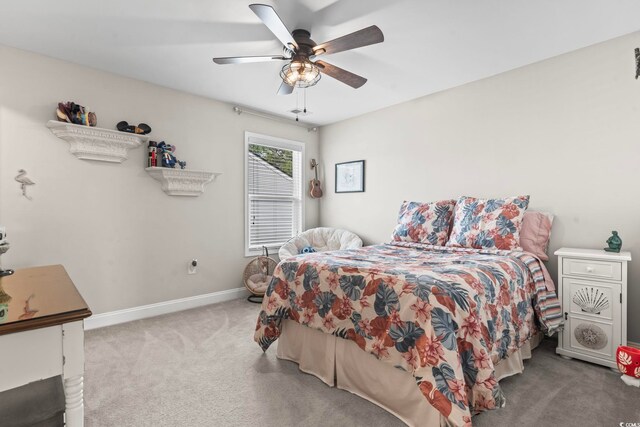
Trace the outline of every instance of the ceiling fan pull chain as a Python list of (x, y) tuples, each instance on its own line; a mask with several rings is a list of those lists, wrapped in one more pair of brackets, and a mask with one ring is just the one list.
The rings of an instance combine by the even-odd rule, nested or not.
[(304, 88), (304, 109), (303, 111), (305, 115), (307, 112), (307, 88)]

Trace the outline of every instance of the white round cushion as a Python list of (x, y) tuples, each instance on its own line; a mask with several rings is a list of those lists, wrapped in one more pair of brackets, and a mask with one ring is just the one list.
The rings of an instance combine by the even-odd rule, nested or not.
[(363, 244), (362, 240), (355, 234), (347, 230), (324, 227), (318, 227), (306, 231), (293, 238), (282, 246), (279, 251), (279, 258), (282, 259), (300, 254), (301, 249), (309, 246), (314, 248), (317, 252), (321, 252), (335, 250), (342, 250), (360, 248)]

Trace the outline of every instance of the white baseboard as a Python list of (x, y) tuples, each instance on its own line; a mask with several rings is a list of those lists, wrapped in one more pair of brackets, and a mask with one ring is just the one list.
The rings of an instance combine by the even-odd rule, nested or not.
[(84, 320), (84, 330), (90, 330), (156, 316), (185, 310), (212, 304), (245, 297), (249, 295), (245, 287), (221, 291), (190, 297), (163, 302), (136, 307), (94, 315)]

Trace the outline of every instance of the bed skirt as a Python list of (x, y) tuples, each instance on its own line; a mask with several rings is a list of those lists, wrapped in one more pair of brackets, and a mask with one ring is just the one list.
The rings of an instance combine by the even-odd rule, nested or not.
[[(378, 360), (372, 355), (363, 351), (352, 341), (339, 338), (301, 325), (291, 320), (283, 320), (282, 331), (278, 341), (277, 358), (297, 362), (301, 371), (314, 375), (330, 386), (345, 390), (357, 395), (381, 407), (391, 413), (410, 426), (435, 426), (446, 425), (439, 412), (429, 404), (416, 385), (415, 379), (408, 373)], [(522, 373), (524, 369), (523, 360), (531, 357), (531, 350), (537, 346), (542, 338), (542, 333), (535, 336), (519, 350), (497, 364), (495, 371), (497, 380), (516, 374)], [(378, 372), (378, 375), (371, 376), (371, 372)]]

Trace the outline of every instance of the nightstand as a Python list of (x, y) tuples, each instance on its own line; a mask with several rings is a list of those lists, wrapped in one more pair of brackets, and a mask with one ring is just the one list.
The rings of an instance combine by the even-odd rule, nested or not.
[(559, 334), (556, 352), (566, 358), (576, 358), (616, 369), (616, 350), (618, 346), (627, 344), (627, 263), (632, 260), (629, 252), (611, 253), (603, 250), (562, 248), (554, 252), (558, 257), (558, 288), (564, 319), (564, 328)]

